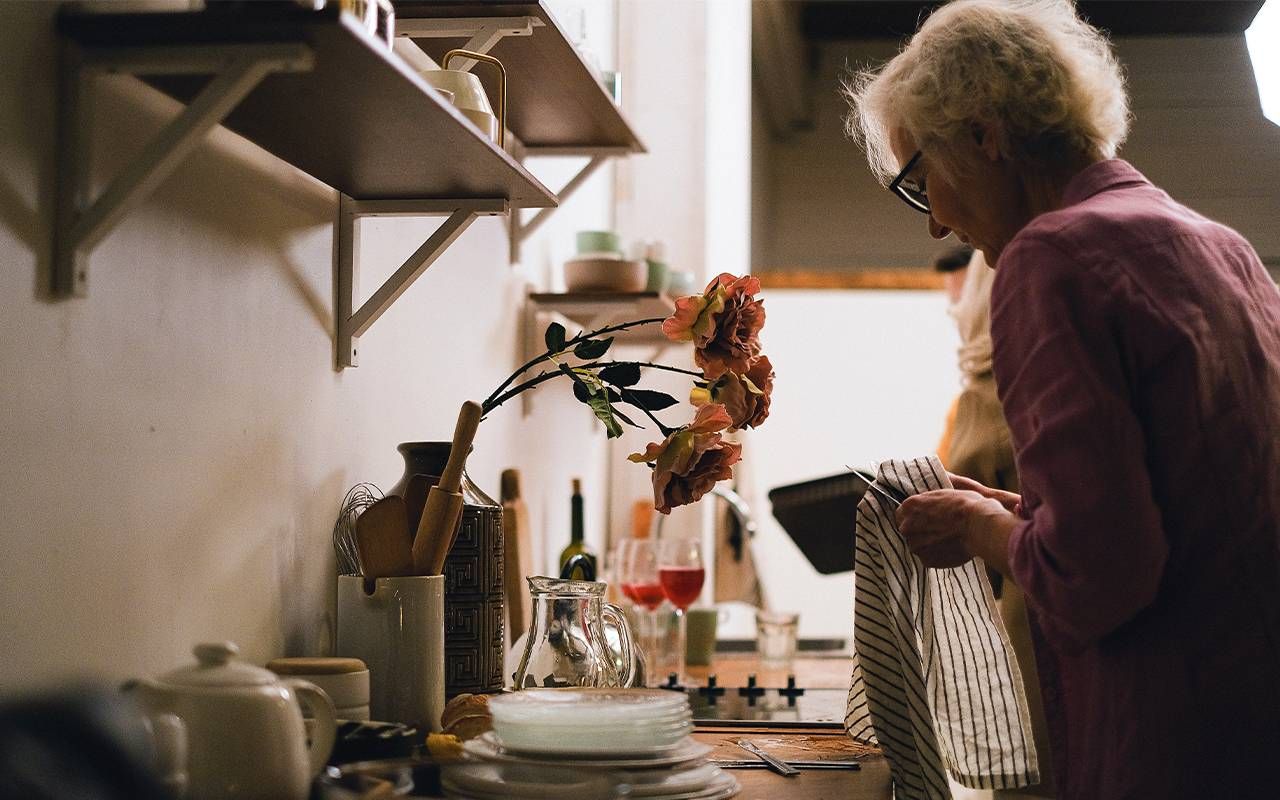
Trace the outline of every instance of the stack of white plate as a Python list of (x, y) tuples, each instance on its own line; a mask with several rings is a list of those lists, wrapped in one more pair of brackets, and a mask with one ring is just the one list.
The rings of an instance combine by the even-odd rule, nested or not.
[[(594, 776), (610, 781), (619, 796), (660, 800), (722, 800), (736, 794), (740, 787), (733, 777), (705, 761), (712, 748), (687, 736), (693, 728), (686, 695), (660, 690), (607, 689), (532, 689), (491, 698), (489, 705), (494, 730), (464, 744), (465, 751), (478, 762), (448, 771), (444, 788), (453, 796), (480, 798), (506, 791), (506, 796), (537, 797), (538, 773), (571, 769), (585, 781)], [(495, 768), (523, 769), (519, 787), (507, 786)], [(555, 788), (549, 779), (544, 787), (549, 791)]]

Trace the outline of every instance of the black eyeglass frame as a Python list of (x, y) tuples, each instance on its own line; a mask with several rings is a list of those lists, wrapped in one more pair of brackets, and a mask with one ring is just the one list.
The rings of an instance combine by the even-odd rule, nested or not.
[(930, 213), (927, 194), (924, 190), (914, 185), (906, 185), (908, 175), (915, 166), (922, 156), (922, 151), (917, 151), (888, 186), (889, 191), (898, 196), (913, 209), (922, 213)]

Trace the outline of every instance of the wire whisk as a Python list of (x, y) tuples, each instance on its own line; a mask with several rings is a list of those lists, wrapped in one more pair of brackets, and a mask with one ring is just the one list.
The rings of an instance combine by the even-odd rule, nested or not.
[(376, 485), (369, 483), (359, 483), (352, 487), (345, 496), (332, 534), (339, 575), (363, 575), (356, 540), (356, 520), (364, 510), (382, 498), (383, 493)]

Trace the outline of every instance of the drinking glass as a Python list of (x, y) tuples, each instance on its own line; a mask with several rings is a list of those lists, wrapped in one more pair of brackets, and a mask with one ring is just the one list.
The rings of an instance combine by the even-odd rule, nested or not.
[(796, 653), (799, 615), (795, 613), (777, 612), (759, 610), (756, 615), (757, 635), (757, 647), (762, 667), (769, 669), (789, 668)]
[[(618, 579), (622, 593), (636, 605), (640, 624), (640, 641), (651, 670), (658, 662), (660, 646), (657, 611), (665, 597), (659, 579), (657, 548), (651, 539), (632, 539), (621, 540), (618, 549)], [(649, 675), (651, 682), (658, 677), (655, 672)]]
[(681, 683), (685, 683), (686, 641), (687, 633), (685, 611), (700, 595), (705, 579), (705, 563), (703, 559), (701, 542), (695, 539), (682, 538), (662, 541), (659, 551), (658, 568), (659, 580), (664, 594), (677, 610), (676, 674)]

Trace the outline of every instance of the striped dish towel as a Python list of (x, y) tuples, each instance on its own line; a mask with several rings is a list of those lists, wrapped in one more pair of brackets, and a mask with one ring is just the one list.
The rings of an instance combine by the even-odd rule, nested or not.
[[(1020, 674), (982, 565), (977, 559), (954, 569), (927, 569), (911, 554), (896, 528), (892, 506), (869, 490), (858, 507), (856, 520), (854, 662), (844, 727), (853, 738), (879, 745), (890, 762), (896, 798), (937, 800), (951, 797), (946, 771), (962, 786), (979, 789), (1010, 789), (1038, 783), (1039, 775), (1028, 710)], [(936, 457), (882, 463), (875, 483), (898, 497), (951, 486), (945, 471)]]

